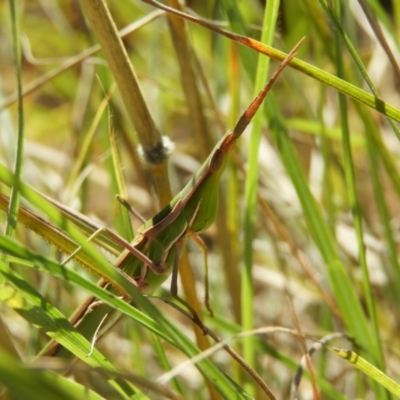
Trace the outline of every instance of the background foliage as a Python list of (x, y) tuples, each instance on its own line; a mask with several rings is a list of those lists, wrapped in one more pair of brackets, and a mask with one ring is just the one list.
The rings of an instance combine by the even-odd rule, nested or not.
[[(330, 333), (341, 332), (330, 343), (337, 350), (314, 353), (296, 395), (300, 398), (390, 398), (389, 390), (398, 394), (398, 335), (400, 279), (398, 247), (400, 179), (398, 174), (399, 134), (397, 130), (400, 74), (397, 64), (399, 48), (400, 7), (397, 2), (359, 1), (270, 1), (266, 13), (264, 1), (188, 1), (186, 12), (212, 21), (225, 29), (263, 41), (287, 53), (303, 36), (307, 37), (296, 57), (308, 63), (308, 74), (287, 67), (266, 101), (266, 106), (240, 141), (221, 183), (219, 213), (215, 224), (201, 235), (208, 248), (211, 300), (215, 318), (204, 315), (206, 325), (224, 339), (244, 331), (259, 330), (229, 343), (257, 372), (271, 390), (270, 398), (288, 398), (305, 350)], [(0, 376), (3, 398), (145, 398), (223, 398), (267, 397), (238, 363), (222, 349), (198, 368), (185, 364), (177, 378), (161, 387), (160, 375), (197, 354), (196, 337), (188, 318), (160, 301), (134, 297), (143, 314), (115, 299), (113, 307), (125, 314), (120, 323), (106, 329), (89, 358), (90, 346), (62, 322), (94, 291), (97, 278), (75, 261), (61, 268), (62, 252), (19, 223), (13, 239), (6, 240), (7, 213), (1, 213), (1, 263)], [(0, 163), (13, 172), (17, 150), (23, 150), (22, 182), (131, 239), (126, 216), (114, 199), (120, 188), (110, 143), (110, 127), (104, 97), (111, 90), (110, 109), (128, 200), (146, 219), (155, 214), (168, 196), (168, 189), (153, 190), (154, 175), (145, 168), (137, 152), (138, 139), (130, 117), (101, 51), (80, 60), (23, 96), (23, 114), (17, 100), (16, 68), (13, 57), (11, 2), (0, 2)], [(160, 14), (123, 40), (157, 129), (176, 144), (167, 164), (173, 194), (179, 191), (199, 167), (221, 135), (232, 126), (266, 80), (268, 58), (193, 23), (186, 23), (182, 34), (188, 44), (193, 77), (180, 57), (186, 53), (178, 33), (172, 34), (165, 15)], [(20, 1), (15, 4), (22, 48), (21, 77), (24, 89), (98, 42), (78, 1)], [(148, 16), (155, 8), (134, 0), (127, 2), (107, 2), (118, 30)], [(184, 290), (189, 303), (203, 298), (203, 256), (195, 245), (188, 243), (189, 262), (183, 272), (193, 271), (196, 286)], [(22, 204), (44, 219), (61, 226), (54, 212), (22, 188)], [(69, 359), (39, 357), (51, 336), (82, 360), (74, 363)], [(372, 98), (369, 107), (336, 92), (330, 73), (355, 86), (343, 84), (343, 90), (362, 101), (363, 91), (379, 97), (388, 104)], [(185, 79), (192, 79), (201, 96), (197, 103), (183, 86)], [(1, 193), (10, 194), (6, 168), (1, 168)], [(204, 349), (210, 342), (197, 332), (197, 347)], [(23, 147), (16, 145), (18, 126), (23, 133)], [(156, 294), (168, 297), (168, 280)], [(96, 257), (113, 260), (113, 255), (99, 250)], [(281, 328), (302, 331), (306, 339)], [(362, 358), (343, 361), (358, 353)], [(340, 353), (337, 349), (348, 349), (355, 353)], [(317, 77), (316, 67), (327, 74)], [(141, 223), (133, 220), (134, 232)], [(383, 372), (380, 376), (371, 365)]]

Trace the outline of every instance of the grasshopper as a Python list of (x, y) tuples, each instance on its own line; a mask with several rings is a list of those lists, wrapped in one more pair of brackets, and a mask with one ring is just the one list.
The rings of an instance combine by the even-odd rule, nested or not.
[[(193, 239), (199, 246), (205, 255), (205, 277), (207, 282), (208, 272), (206, 250), (205, 246), (198, 234), (208, 228), (215, 220), (218, 204), (218, 189), (219, 181), (237, 141), (256, 113), (278, 76), (294, 56), (301, 42), (299, 42), (287, 56), (268, 82), (242, 115), (233, 130), (227, 132), (219, 141), (201, 167), (181, 192), (177, 194), (169, 204), (157, 214), (146, 222), (139, 229), (132, 243), (127, 243), (121, 239), (117, 240), (125, 249), (115, 263), (115, 267), (121, 269), (128, 277), (133, 277), (138, 287), (146, 294), (150, 294), (165, 281), (168, 276), (172, 273), (171, 295), (176, 299), (187, 306), (200, 326), (202, 325), (200, 320), (192, 308), (177, 295), (178, 264), (180, 255), (188, 238)], [(94, 300), (91, 296), (72, 318), (71, 322), (76, 325), (79, 321), (78, 328), (85, 337), (92, 337), (95, 330), (111, 309), (103, 304), (93, 308)], [(73, 219), (79, 218), (74, 212), (56, 202), (52, 201), (61, 211)], [(210, 312), (208, 288), (206, 283), (205, 292), (205, 303)], [(45, 354), (50, 355), (59, 354), (58, 347), (54, 346)], [(103, 288), (109, 283), (104, 279), (99, 283)], [(79, 253), (74, 252), (74, 258), (80, 259)], [(94, 308), (90, 314), (86, 316), (88, 310)]]

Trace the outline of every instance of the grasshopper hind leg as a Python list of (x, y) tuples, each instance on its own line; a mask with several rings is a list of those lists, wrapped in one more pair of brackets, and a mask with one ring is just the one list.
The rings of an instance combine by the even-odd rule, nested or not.
[(207, 248), (204, 242), (198, 234), (194, 233), (193, 232), (190, 236), (190, 237), (197, 245), (201, 251), (203, 255), (204, 269), (204, 283), (205, 293), (204, 300), (206, 309), (208, 310), (211, 317), (215, 316), (214, 315), (210, 302), (209, 279), (208, 257), (207, 252)]

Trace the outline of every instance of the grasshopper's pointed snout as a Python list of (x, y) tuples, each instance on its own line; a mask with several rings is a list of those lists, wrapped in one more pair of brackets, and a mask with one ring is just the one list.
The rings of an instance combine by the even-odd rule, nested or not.
[(295, 56), (298, 48), (305, 38), (303, 38), (293, 49), (282, 62), (271, 78), (266, 84), (253, 101), (242, 115), (236, 125), (232, 133), (232, 139), (235, 141), (240, 137), (251, 121), (255, 114), (258, 110), (278, 77), (283, 70), (291, 61)]

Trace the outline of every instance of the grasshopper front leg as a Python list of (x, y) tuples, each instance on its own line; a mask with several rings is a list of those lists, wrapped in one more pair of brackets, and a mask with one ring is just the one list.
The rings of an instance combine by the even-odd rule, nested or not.
[[(146, 276), (149, 270), (157, 274), (161, 274), (168, 270), (168, 266), (172, 265), (170, 294), (190, 311), (194, 319), (198, 325), (202, 325), (201, 320), (195, 310), (185, 301), (178, 295), (178, 274), (180, 254), (185, 245), (186, 239), (189, 232), (188, 228), (192, 223), (197, 214), (200, 204), (196, 208), (192, 216), (191, 220), (187, 221), (181, 214), (184, 206), (184, 201), (179, 198), (175, 205), (167, 216), (141, 232), (143, 240), (147, 240), (146, 252), (152, 260), (158, 260), (158, 262), (153, 264), (157, 265), (157, 269), (147, 263), (143, 263), (140, 276), (137, 280), (137, 285), (145, 292), (149, 290), (148, 282), (152, 279)], [(206, 306), (212, 316), (212, 311), (209, 305), (208, 296), (208, 284), (206, 284)], [(208, 281), (208, 272), (206, 256), (205, 255), (206, 269), (206, 281)], [(200, 247), (204, 252), (204, 244)], [(200, 246), (199, 239), (199, 237), (197, 242)], [(132, 208), (129, 205), (128, 209)]]

